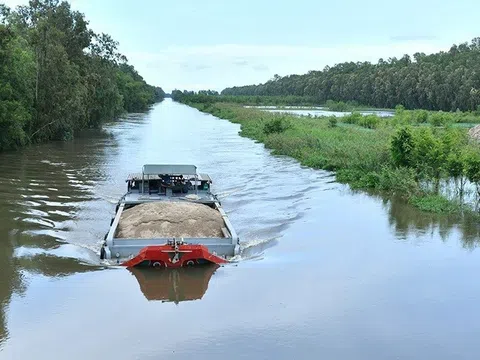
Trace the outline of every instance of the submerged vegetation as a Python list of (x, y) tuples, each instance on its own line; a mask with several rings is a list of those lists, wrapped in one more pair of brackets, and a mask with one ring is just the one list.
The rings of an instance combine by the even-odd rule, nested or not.
[(355, 113), (341, 117), (313, 117), (290, 115), (286, 113), (273, 113), (229, 103), (197, 102), (197, 98), (178, 92), (173, 94), (175, 100), (182, 102), (219, 117), (241, 124), (241, 134), (263, 143), (277, 155), (287, 155), (297, 159), (304, 165), (314, 168), (335, 171), (338, 182), (347, 183), (354, 189), (371, 189), (402, 197), (423, 210), (437, 212), (449, 212), (468, 211), (472, 208), (465, 204), (480, 198), (480, 148), (476, 142), (468, 137), (467, 127), (453, 126), (455, 119), (463, 119), (466, 115), (462, 113), (446, 113), (422, 111), (409, 111), (400, 106), (393, 117), (383, 118), (373, 115), (363, 115)]
[(106, 34), (97, 34), (90, 30), (83, 14), (76, 11), (72, 11), (68, 3), (55, 0), (31, 0), (27, 6), (19, 6), (13, 11), (0, 3), (0, 150), (15, 148), (29, 143), (57, 139), (69, 139), (78, 130), (89, 127), (97, 127), (103, 122), (113, 119), (125, 112), (145, 111), (154, 102), (162, 100), (165, 95), (162, 89), (148, 85), (137, 72), (117, 50), (118, 43)]

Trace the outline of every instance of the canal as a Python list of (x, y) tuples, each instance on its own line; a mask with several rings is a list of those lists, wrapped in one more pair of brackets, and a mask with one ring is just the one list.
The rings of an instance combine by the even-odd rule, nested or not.
[[(475, 359), (480, 348), (480, 284), (475, 277), (480, 273), (479, 228), (477, 222), (422, 213), (395, 199), (351, 191), (347, 186), (336, 183), (332, 173), (305, 168), (290, 158), (272, 156), (263, 145), (238, 135), (240, 126), (166, 99), (146, 114), (132, 114), (99, 130), (86, 131), (71, 142), (51, 142), (0, 155), (0, 359), (94, 359), (311, 359)], [(192, 163), (213, 178), (213, 186), (241, 239), (242, 254), (237, 261), (226, 266), (183, 272), (143, 272), (105, 266), (98, 260), (99, 246), (108, 228), (117, 200), (126, 191), (125, 176), (130, 172), (139, 172), (143, 163)]]

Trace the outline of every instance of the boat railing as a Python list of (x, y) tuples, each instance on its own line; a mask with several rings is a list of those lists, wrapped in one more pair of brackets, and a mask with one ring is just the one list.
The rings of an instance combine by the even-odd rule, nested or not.
[(194, 177), (194, 190), (196, 195), (198, 192), (197, 184), (198, 182), (198, 177), (197, 168), (195, 165), (173, 164), (144, 164), (142, 170), (142, 193), (146, 192), (145, 191), (145, 177), (146, 175), (148, 184), (150, 180), (150, 175), (154, 175), (159, 176), (160, 179), (170, 182), (172, 178), (176, 178), (185, 181), (185, 176), (187, 177), (187, 181), (189, 181), (189, 177)]

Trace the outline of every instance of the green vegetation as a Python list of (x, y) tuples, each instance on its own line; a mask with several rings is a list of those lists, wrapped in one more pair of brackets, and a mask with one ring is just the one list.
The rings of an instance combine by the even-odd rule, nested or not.
[(380, 58), (377, 64), (366, 62), (347, 62), (325, 67), (322, 71), (311, 71), (303, 75), (276, 76), (264, 84), (225, 88), (220, 94), (227, 96), (237, 95), (246, 96), (293, 96), (315, 98), (314, 103), (323, 104), (330, 100), (337, 102), (354, 102), (379, 108), (393, 108), (400, 103), (408, 109), (420, 109), (449, 111), (464, 110), (477, 111), (480, 101), (480, 38), (474, 38), (470, 44), (453, 45), (449, 50), (429, 55), (422, 53), (414, 54), (413, 59), (408, 55), (404, 55), (401, 59), (391, 58), (386, 61)]
[(460, 123), (467, 124), (476, 124), (480, 123), (480, 113), (478, 110), (474, 111), (461, 111), (457, 110), (456, 112), (431, 111), (423, 110), (406, 110), (402, 105), (398, 105), (395, 110), (395, 116), (393, 120), (394, 124), (413, 125), (420, 125), (429, 124), (436, 127), (447, 126)]
[(418, 208), (423, 211), (437, 213), (454, 213), (458, 212), (462, 210), (462, 206), (454, 201), (450, 201), (444, 197), (437, 195), (426, 195), (422, 197), (413, 196), (410, 200), (410, 203), (414, 205)]
[(197, 92), (185, 90), (181, 91), (177, 89), (172, 91), (172, 97), (178, 101), (183, 97), (188, 97), (189, 101), (193, 103), (234, 103), (249, 106), (275, 106), (279, 108), (286, 106), (296, 106), (304, 108), (312, 108), (321, 106), (331, 111), (342, 111), (367, 110), (373, 108), (359, 104), (357, 101), (337, 102), (330, 99), (323, 103), (319, 103), (317, 98), (313, 96), (306, 96), (288, 95), (284, 96), (248, 95), (223, 95), (213, 90), (201, 90)]
[[(209, 102), (204, 103), (192, 102), (198, 98), (182, 95), (180, 101), (217, 116), (241, 124), (241, 135), (249, 137), (263, 143), (277, 155), (286, 155), (296, 158), (304, 165), (314, 168), (336, 171), (337, 181), (350, 184), (354, 189), (371, 189), (404, 198), (422, 210), (438, 212), (454, 212), (469, 210), (464, 198), (466, 186), (475, 190), (477, 200), (480, 196), (480, 147), (470, 139), (465, 127), (449, 126), (449, 120), (438, 121), (439, 118), (451, 119), (461, 114), (457, 113), (452, 114), (417, 111), (408, 111), (399, 106), (393, 118), (381, 118), (374, 115), (363, 116), (358, 113), (342, 117), (326, 117), (314, 118), (268, 112), (235, 104)], [(441, 192), (444, 187), (451, 189), (449, 193)]]
[(330, 111), (339, 112), (355, 111), (366, 110), (393, 110), (391, 109), (375, 109), (370, 106), (371, 107), (364, 105), (360, 104), (356, 101), (349, 100), (345, 102), (343, 101), (335, 101), (328, 99), (322, 106)]
[(0, 150), (10, 149), (30, 143), (56, 139), (67, 139), (72, 137), (76, 131), (88, 127), (98, 127), (101, 123), (115, 118), (124, 112), (144, 111), (154, 102), (162, 100), (165, 94), (162, 89), (148, 85), (132, 66), (127, 64), (127, 59), (116, 51), (118, 44), (107, 34), (96, 34), (87, 27), (88, 23), (82, 14), (71, 10), (69, 3), (56, 0), (31, 0), (28, 6), (19, 6), (14, 12), (0, 3)]
[[(382, 110), (395, 112), (395, 117), (391, 120), (394, 124), (415, 125), (419, 125), (430, 124), (434, 126), (445, 126), (455, 124), (480, 124), (480, 105), (476, 111), (462, 111), (458, 110), (454, 112), (433, 111), (425, 110), (408, 110), (402, 105), (398, 105), (393, 109), (374, 109), (363, 106), (354, 101), (342, 102), (336, 102), (328, 99), (322, 106), (331, 111), (342, 112), (353, 112), (352, 114), (345, 117), (343, 121), (349, 124), (353, 124), (372, 128), (376, 128), (383, 119), (375, 115), (371, 115), (368, 119), (364, 119), (362, 115), (358, 111), (378, 110)], [(220, 103), (239, 104), (247, 106), (274, 106), (278, 109), (282, 109), (285, 106), (300, 106), (304, 109), (312, 108), (315, 103), (313, 98), (296, 96), (241, 96), (219, 95), (217, 91), (206, 90), (197, 92), (183, 90), (185, 91), (174, 90), (172, 93), (172, 99), (181, 102), (209, 104)]]
[(176, 90), (172, 90), (172, 98), (178, 101), (183, 97), (188, 97), (190, 102), (199, 103), (217, 103), (221, 102), (226, 103), (234, 103), (253, 106), (281, 106), (285, 105), (298, 106), (313, 106), (317, 103), (314, 97), (296, 96), (238, 96), (220, 95), (217, 91), (209, 90), (202, 90), (197, 92), (185, 90), (184, 91)]

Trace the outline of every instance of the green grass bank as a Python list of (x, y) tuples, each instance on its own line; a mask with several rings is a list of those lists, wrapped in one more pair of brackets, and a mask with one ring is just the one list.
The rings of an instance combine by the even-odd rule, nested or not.
[(413, 205), (425, 211), (440, 213), (476, 213), (480, 191), (480, 146), (468, 137), (468, 128), (453, 126), (451, 119), (462, 114), (409, 111), (398, 108), (394, 118), (380, 118), (374, 115), (363, 116), (357, 113), (340, 118), (330, 117), (301, 117), (294, 115), (271, 113), (230, 103), (193, 103), (184, 98), (183, 102), (199, 110), (241, 125), (241, 135), (261, 142), (276, 155), (286, 155), (299, 160), (302, 165), (318, 169), (334, 171), (338, 182), (347, 184), (354, 189), (372, 189), (393, 196), (400, 196)]

